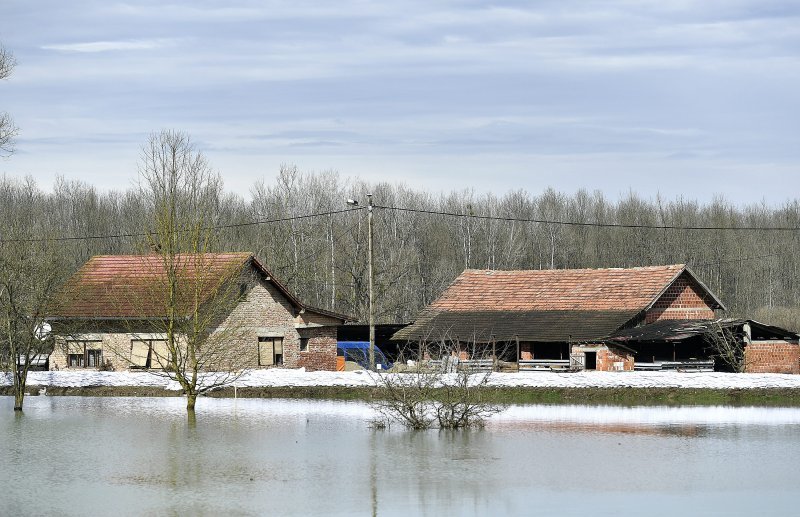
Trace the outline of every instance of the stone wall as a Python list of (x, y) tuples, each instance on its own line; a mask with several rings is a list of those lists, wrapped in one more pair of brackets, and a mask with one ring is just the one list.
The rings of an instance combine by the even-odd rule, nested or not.
[[(98, 349), (102, 350), (102, 368), (118, 371), (128, 369), (132, 366), (131, 357), (132, 339), (164, 339), (163, 334), (137, 333), (118, 331), (117, 332), (85, 333), (67, 336), (57, 336), (54, 350), (50, 356), (50, 370), (56, 370), (69, 369), (67, 354), (76, 346), (84, 346), (85, 348)], [(95, 369), (101, 369), (98, 365)]]
[(746, 372), (755, 373), (779, 373), (800, 374), (800, 346), (797, 342), (777, 341), (753, 341), (745, 347), (745, 368)]

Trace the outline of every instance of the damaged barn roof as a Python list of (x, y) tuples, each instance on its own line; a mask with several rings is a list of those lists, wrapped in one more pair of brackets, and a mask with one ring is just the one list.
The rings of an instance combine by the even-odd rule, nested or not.
[(721, 319), (717, 320), (662, 320), (638, 327), (624, 329), (609, 335), (606, 341), (622, 343), (637, 342), (666, 342), (679, 341), (719, 331), (721, 328), (726, 329), (743, 327), (745, 324), (749, 324), (754, 338), (769, 339), (789, 339), (794, 340), (800, 337), (797, 333), (779, 327), (768, 325), (751, 320), (737, 319)]

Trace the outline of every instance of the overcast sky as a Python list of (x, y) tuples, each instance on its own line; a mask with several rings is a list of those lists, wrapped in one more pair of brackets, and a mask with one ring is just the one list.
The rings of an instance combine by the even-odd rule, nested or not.
[(707, 200), (718, 192), (735, 202), (779, 202), (799, 196), (800, 168), (800, 2), (763, 0), (475, 1), (222, 1), (148, 2), (3, 0), (0, 15), (0, 42), (17, 56), (18, 66), (9, 80), (0, 84), (0, 109), (10, 112), (21, 130), (15, 156), (0, 162), (0, 174), (33, 176), (46, 187), (57, 174), (86, 180), (102, 188), (125, 188), (135, 180), (139, 149), (150, 132), (166, 128), (188, 131), (232, 190), (246, 194), (256, 178), (273, 178), (281, 163), (297, 164), (303, 170), (333, 169), (369, 180), (398, 180), (433, 191), (470, 187), (499, 194), (518, 187), (536, 193), (549, 186), (571, 193), (579, 188), (600, 189), (615, 198), (631, 189), (651, 198), (657, 193)]

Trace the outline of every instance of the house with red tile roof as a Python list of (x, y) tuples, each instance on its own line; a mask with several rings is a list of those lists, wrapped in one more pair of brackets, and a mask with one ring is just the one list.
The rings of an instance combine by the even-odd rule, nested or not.
[[(50, 360), (50, 367), (56, 369), (107, 368), (118, 370), (133, 368), (162, 368), (160, 358), (166, 356), (166, 337), (157, 324), (165, 319), (168, 308), (165, 298), (170, 278), (175, 279), (176, 307), (178, 313), (188, 315), (193, 307), (213, 304), (223, 290), (237, 289), (235, 294), (209, 332), (221, 333), (235, 321), (238, 329), (229, 346), (240, 355), (238, 364), (244, 368), (305, 367), (310, 370), (336, 370), (336, 329), (353, 317), (310, 306), (299, 300), (250, 252), (233, 253), (178, 254), (173, 261), (166, 262), (160, 254), (94, 256), (68, 280), (50, 317), (58, 341)], [(167, 269), (172, 267), (173, 275), (167, 275)]]
[[(541, 360), (543, 365), (557, 363), (579, 368), (603, 370), (632, 370), (634, 366), (634, 350), (624, 343), (605, 340), (614, 332), (666, 320), (714, 320), (716, 312), (725, 310), (724, 304), (685, 264), (627, 268), (504, 271), (490, 270), (466, 270), (429, 306), (423, 310), (412, 324), (395, 334), (394, 339), (412, 342), (428, 342), (448, 340), (479, 345), (504, 343), (504, 359), (523, 362)], [(465, 347), (461, 355), (467, 358), (470, 347)]]

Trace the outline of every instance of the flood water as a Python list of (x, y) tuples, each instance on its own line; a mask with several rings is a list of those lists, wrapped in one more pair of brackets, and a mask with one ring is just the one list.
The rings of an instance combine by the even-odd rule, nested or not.
[(24, 415), (13, 415), (11, 397), (0, 397), (0, 515), (433, 515), (792, 515), (797, 513), (797, 469), (800, 464), (800, 410), (773, 408), (636, 408), (581, 406), (516, 406), (493, 418), (484, 429), (453, 432), (370, 429), (371, 409), (361, 403), (315, 401), (199, 399), (196, 424), (189, 424), (180, 398), (94, 398), (29, 396)]

